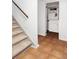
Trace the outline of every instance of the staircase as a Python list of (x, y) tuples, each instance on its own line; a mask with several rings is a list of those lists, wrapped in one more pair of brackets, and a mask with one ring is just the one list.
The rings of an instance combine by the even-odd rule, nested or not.
[(12, 21), (12, 57), (14, 57), (24, 50), (25, 49), (31, 46), (32, 44), (32, 43), (29, 39), (29, 38), (24, 32), (18, 24), (14, 18)]

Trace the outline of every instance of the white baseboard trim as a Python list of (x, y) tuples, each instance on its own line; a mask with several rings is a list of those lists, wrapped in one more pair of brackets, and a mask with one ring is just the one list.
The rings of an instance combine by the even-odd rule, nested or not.
[(46, 36), (46, 34), (37, 34), (39, 35)]
[(63, 38), (65, 39), (62, 38), (58, 40), (67, 41), (67, 39)]
[(35, 45), (33, 45), (30, 47), (37, 48), (39, 47), (39, 44)]

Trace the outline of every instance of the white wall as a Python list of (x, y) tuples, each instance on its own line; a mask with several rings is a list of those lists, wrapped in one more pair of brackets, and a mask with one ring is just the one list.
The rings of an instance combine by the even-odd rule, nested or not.
[(67, 0), (60, 0), (60, 1), (59, 5), (60, 3), (59, 9), (60, 7), (59, 16), (59, 39), (61, 40), (65, 40), (66, 42), (67, 36)]
[(46, 26), (47, 22), (47, 16), (46, 13), (47, 15), (46, 10), (47, 12), (46, 7), (46, 3), (48, 3), (57, 1), (59, 0), (38, 0), (38, 31), (39, 35), (43, 35), (44, 37), (46, 35), (47, 25)]
[(66, 0), (41, 0), (43, 1), (39, 0), (39, 17), (38, 15), (39, 21), (39, 25), (38, 23), (39, 27), (39, 34), (42, 35), (46, 35), (45, 31), (46, 33), (46, 14), (45, 16), (46, 12), (46, 8), (45, 10), (46, 3), (49, 3), (59, 1), (59, 39), (61, 40), (65, 40), (66, 42), (67, 36), (67, 21), (66, 12), (67, 14), (66, 9), (66, 3), (67, 5)]
[(37, 12), (38, 10), (37, 9), (38, 3), (37, 5), (37, 0), (14, 0), (22, 9), (28, 16), (30, 18), (26, 20), (26, 19), (21, 12), (17, 9), (15, 5), (13, 5), (13, 15), (14, 17), (18, 22), (24, 30), (28, 36), (29, 36), (31, 40), (34, 44), (34, 46), (37, 46), (38, 44), (38, 35), (37, 37), (38, 33), (38, 30), (37, 25), (38, 27), (37, 22), (38, 24), (37, 15), (38, 17)]
[(45, 9), (46, 6), (44, 1), (42, 0), (38, 0), (38, 31), (39, 35), (41, 35), (45, 36), (46, 34), (46, 7)]

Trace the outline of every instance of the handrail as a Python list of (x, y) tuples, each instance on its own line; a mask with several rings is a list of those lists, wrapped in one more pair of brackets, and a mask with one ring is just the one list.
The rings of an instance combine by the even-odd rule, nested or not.
[(13, 0), (12, 1), (21, 12), (28, 18), (27, 14), (16, 4)]

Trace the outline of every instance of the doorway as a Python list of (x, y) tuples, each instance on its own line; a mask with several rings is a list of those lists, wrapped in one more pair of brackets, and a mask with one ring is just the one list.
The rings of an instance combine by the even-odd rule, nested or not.
[(46, 29), (47, 36), (51, 36), (52, 37), (56, 36), (57, 40), (59, 37), (59, 2), (58, 1), (56, 2), (48, 3), (46, 4), (47, 16), (47, 31)]

